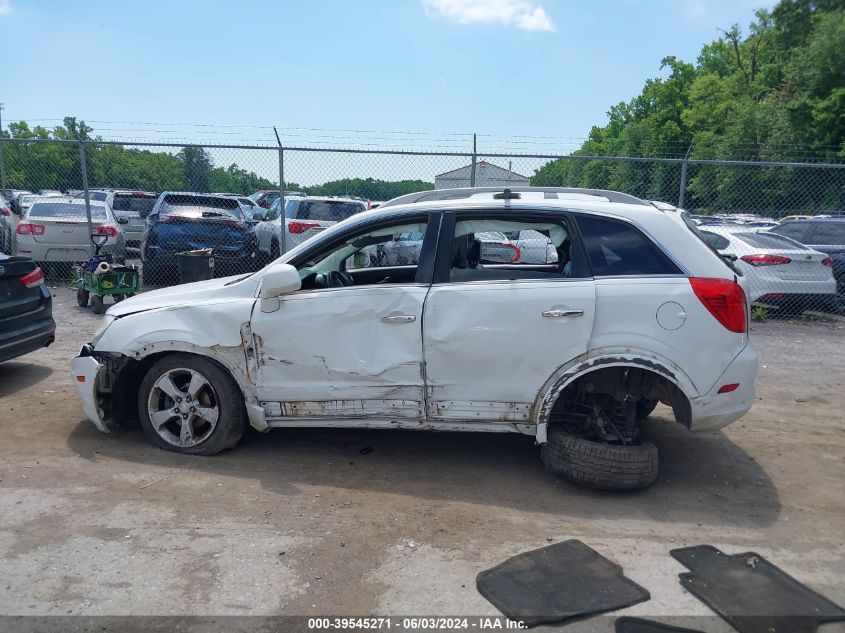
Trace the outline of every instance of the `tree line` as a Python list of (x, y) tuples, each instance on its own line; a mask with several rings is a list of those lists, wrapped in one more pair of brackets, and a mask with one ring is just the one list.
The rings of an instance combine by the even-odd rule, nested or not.
[[(93, 142), (85, 144), (88, 181), (91, 188), (115, 188), (151, 191), (184, 191), (236, 193), (247, 195), (258, 190), (277, 188), (279, 184), (232, 163), (226, 167), (214, 165), (211, 154), (205, 148), (188, 146), (175, 153), (123, 146), (119, 144), (97, 144), (93, 128), (73, 117), (65, 117), (62, 124), (49, 129), (42, 126), (31, 127), (24, 121), (10, 123), (3, 136), (29, 142), (3, 143), (7, 188), (32, 190), (53, 189), (64, 191), (82, 188), (81, 158), (78, 144), (41, 142), (46, 140), (67, 141), (79, 139)], [(420, 180), (385, 181), (371, 178), (349, 178), (312, 186), (305, 186), (290, 182), (285, 185), (288, 190), (302, 191), (310, 195), (350, 195), (375, 200), (385, 200), (407, 193), (434, 188), (433, 184)]]
[[(840, 0), (781, 0), (771, 11), (758, 9), (746, 35), (735, 24), (702, 49), (694, 64), (670, 56), (663, 59), (661, 66), (669, 76), (648, 80), (639, 96), (609, 108), (607, 125), (593, 127), (576, 156), (685, 157), (696, 159), (744, 159), (767, 161), (841, 162), (845, 157), (845, 4)], [(845, 208), (845, 170), (694, 164), (689, 167), (686, 206), (697, 209), (783, 211)], [(639, 196), (673, 202), (678, 199), (681, 175), (680, 162), (620, 162), (564, 158), (550, 162), (536, 172), (531, 181), (535, 185), (596, 187), (627, 191)]]

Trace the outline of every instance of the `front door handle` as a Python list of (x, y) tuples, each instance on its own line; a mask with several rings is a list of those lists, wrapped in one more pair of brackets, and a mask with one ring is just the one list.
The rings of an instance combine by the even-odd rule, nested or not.
[(542, 317), (555, 318), (577, 316), (582, 316), (585, 311), (576, 309), (567, 310), (556, 309), (552, 310), (542, 311)]
[(381, 320), (384, 323), (408, 323), (415, 322), (416, 318), (414, 315), (392, 315), (382, 317)]

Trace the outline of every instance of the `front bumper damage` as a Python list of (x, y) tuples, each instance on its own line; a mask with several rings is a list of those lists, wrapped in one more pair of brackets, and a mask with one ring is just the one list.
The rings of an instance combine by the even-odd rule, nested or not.
[(93, 355), (93, 348), (89, 345), (84, 345), (77, 356), (71, 360), (71, 373), (76, 387), (83, 404), (83, 409), (87, 417), (100, 431), (108, 433), (112, 430), (107, 422), (106, 412), (102, 408), (98, 390), (98, 383), (103, 365)]

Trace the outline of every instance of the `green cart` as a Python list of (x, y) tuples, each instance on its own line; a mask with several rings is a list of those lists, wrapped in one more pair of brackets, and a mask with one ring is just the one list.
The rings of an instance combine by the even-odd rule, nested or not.
[(82, 307), (87, 307), (89, 298), (95, 314), (101, 314), (105, 312), (104, 297), (109, 296), (113, 297), (115, 303), (132, 296), (139, 290), (139, 274), (137, 268), (124, 266), (118, 266), (103, 273), (90, 272), (82, 267), (75, 267), (75, 286), (77, 290), (77, 304)]

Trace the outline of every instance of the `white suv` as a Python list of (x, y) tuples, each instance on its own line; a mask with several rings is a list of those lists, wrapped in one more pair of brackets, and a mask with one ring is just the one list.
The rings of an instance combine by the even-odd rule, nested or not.
[[(257, 273), (150, 292), (111, 306), (94, 338), (71, 363), (86, 415), (104, 432), (137, 418), (153, 444), (182, 453), (211, 455), (236, 445), (248, 423), (260, 430), (276, 427), (364, 427), (524, 433), (535, 436), (545, 465), (571, 479), (597, 488), (628, 489), (646, 486), (657, 478), (657, 448), (640, 440), (639, 424), (660, 401), (670, 406), (678, 423), (692, 430), (718, 429), (741, 417), (752, 406), (758, 356), (749, 340), (745, 281), (699, 237), (693, 223), (675, 208), (659, 208), (629, 195), (602, 190), (527, 189), (520, 191), (435, 191), (403, 197), (334, 225)], [(485, 261), (478, 233), (535, 231), (555, 246), (553, 263)], [(423, 235), (419, 261), (401, 265), (360, 255), (409, 233)]]

